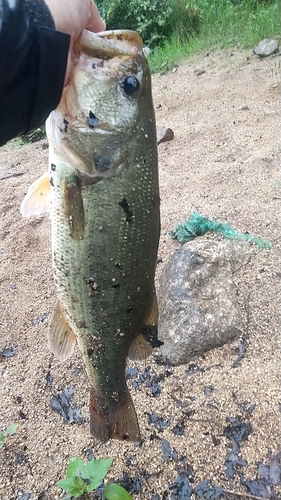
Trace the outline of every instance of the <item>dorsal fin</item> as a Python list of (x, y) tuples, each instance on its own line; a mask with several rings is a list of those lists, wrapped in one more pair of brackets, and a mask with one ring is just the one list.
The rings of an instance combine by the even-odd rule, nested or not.
[(47, 172), (38, 179), (29, 187), (28, 191), (21, 204), (20, 211), (22, 216), (27, 217), (34, 215), (40, 215), (50, 210), (50, 199), (51, 187), (50, 182), (49, 173)]
[(61, 361), (63, 361), (70, 357), (73, 353), (76, 340), (76, 337), (68, 323), (66, 316), (63, 310), (59, 301), (58, 301), (53, 312), (52, 316), (49, 330), (48, 335), (48, 343), (50, 348), (56, 357)]

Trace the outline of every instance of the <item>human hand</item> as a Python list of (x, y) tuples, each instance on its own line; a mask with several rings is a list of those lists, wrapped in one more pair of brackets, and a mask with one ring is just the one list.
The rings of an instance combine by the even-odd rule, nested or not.
[(68, 57), (67, 67), (65, 81), (66, 85), (74, 62), (74, 55), (73, 47), (75, 42), (79, 37), (81, 33), (84, 29), (95, 32), (103, 31), (105, 28), (105, 23), (101, 18), (98, 10), (93, 0), (45, 0), (45, 2), (49, 8), (55, 23), (56, 30), (62, 32), (69, 34), (71, 36), (70, 47)]

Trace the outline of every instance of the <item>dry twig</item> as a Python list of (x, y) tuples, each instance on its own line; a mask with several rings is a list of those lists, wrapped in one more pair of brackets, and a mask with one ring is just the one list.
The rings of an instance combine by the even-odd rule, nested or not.
[(243, 267), (249, 264), (251, 260), (251, 256), (250, 255), (246, 262), (242, 263), (238, 268), (233, 271), (233, 274), (237, 272)]
[(4, 180), (12, 177), (18, 177), (25, 174), (23, 173), (25, 172), (19, 172), (17, 173), (10, 173), (4, 174), (0, 176), (0, 180)]
[[(242, 493), (233, 491), (231, 490), (223, 489), (223, 492), (226, 493), (230, 494), (234, 496), (244, 497), (256, 500), (263, 500), (263, 498), (261, 497), (246, 493)], [(270, 500), (269, 498), (268, 500)]]
[(249, 331), (249, 320), (250, 316), (249, 307), (250, 294), (249, 294), (247, 299), (246, 308), (246, 328), (244, 334), (243, 334), (241, 342), (239, 346), (239, 354), (237, 358), (232, 365), (233, 369), (237, 367), (240, 361), (244, 356), (246, 351), (246, 345), (248, 337)]

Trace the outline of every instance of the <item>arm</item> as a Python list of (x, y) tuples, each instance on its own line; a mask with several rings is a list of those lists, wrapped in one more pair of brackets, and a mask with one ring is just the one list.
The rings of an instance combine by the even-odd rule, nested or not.
[(56, 107), (59, 102), (64, 82), (70, 39), (69, 35), (55, 31), (54, 21), (48, 8), (43, 0), (16, 0), (12, 2), (5, 0), (0, 0), (0, 146), (12, 138), (42, 125), (50, 112)]
[(72, 64), (72, 48), (83, 29), (98, 31), (105, 29), (105, 24), (101, 19), (95, 3), (91, 0), (0, 0), (0, 146), (18, 135), (23, 134), (43, 124), (51, 111), (58, 105), (64, 85), (70, 75)]

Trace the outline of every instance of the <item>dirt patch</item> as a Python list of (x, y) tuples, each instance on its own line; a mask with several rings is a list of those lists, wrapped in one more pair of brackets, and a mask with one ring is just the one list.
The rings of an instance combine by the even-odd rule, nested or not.
[[(273, 251), (259, 249), (249, 244), (247, 248), (248, 263), (234, 274), (246, 327), (248, 318), (248, 337), (245, 355), (237, 367), (233, 367), (240, 339), (197, 360), (192, 365), (170, 368), (163, 365), (157, 352), (144, 363), (129, 363), (128, 384), (134, 400), (142, 434), (142, 444), (111, 441), (101, 446), (90, 437), (88, 414), (89, 385), (78, 348), (70, 361), (59, 363), (48, 349), (46, 340), (47, 324), (56, 299), (51, 266), (50, 225), (47, 217), (25, 220), (20, 217), (19, 207), (28, 186), (46, 170), (48, 157), (45, 141), (19, 147), (14, 142), (0, 150), (1, 180), (2, 262), (1, 271), (2, 309), (1, 313), (2, 331), (1, 348), (14, 346), (18, 354), (1, 359), (1, 431), (16, 420), (20, 425), (16, 433), (9, 438), (2, 452), (1, 493), (3, 500), (17, 500), (24, 493), (30, 493), (30, 499), (51, 500), (64, 497), (56, 482), (65, 475), (66, 466), (72, 456), (88, 457), (91, 449), (95, 457), (116, 457), (108, 477), (123, 480), (135, 499), (167, 499), (178, 490), (174, 483), (180, 473), (194, 487), (206, 479), (227, 490), (254, 493), (243, 483), (258, 478), (257, 463), (268, 464), (271, 456), (280, 452), (280, 199), (280, 56), (259, 60), (249, 52), (233, 49), (232, 52), (202, 54), (186, 61), (173, 72), (153, 77), (154, 99), (158, 125), (170, 126), (175, 134), (174, 140), (159, 146), (162, 230), (159, 253), (158, 278), (169, 257), (179, 246), (166, 235), (177, 222), (186, 220), (194, 210), (208, 217), (231, 224), (235, 229), (268, 239), (273, 245)], [(233, 444), (225, 431), (231, 417), (252, 425), (240, 449), (240, 457), (246, 464), (235, 465), (234, 478), (230, 477), (225, 462)], [(67, 388), (74, 387), (71, 400), (84, 417), (84, 422), (68, 424), (50, 406), (51, 398)]]

